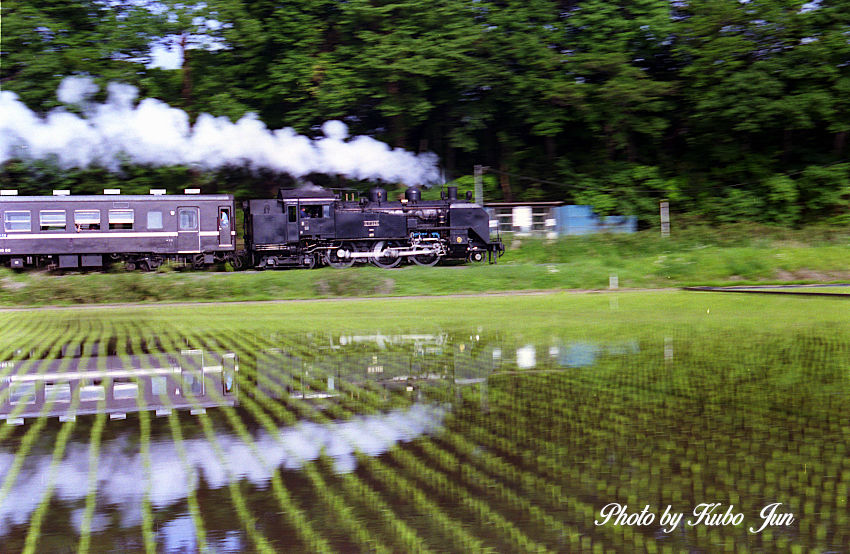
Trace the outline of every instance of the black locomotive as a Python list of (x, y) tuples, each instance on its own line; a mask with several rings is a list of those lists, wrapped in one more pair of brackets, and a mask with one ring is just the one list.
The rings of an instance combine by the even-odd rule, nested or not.
[(419, 190), (411, 187), (400, 202), (387, 202), (385, 189), (373, 188), (368, 197), (352, 201), (321, 187), (306, 187), (280, 190), (277, 199), (245, 201), (245, 252), (236, 251), (232, 195), (198, 195), (196, 189), (188, 189), (186, 195), (165, 195), (153, 190), (151, 195), (33, 196), (0, 195), (0, 266), (58, 268), (99, 267), (122, 261), (128, 269), (153, 270), (166, 260), (198, 268), (225, 261), (238, 268), (244, 266), (259, 268), (312, 267), (323, 264), (339, 268), (367, 262), (389, 269), (407, 260), (420, 265), (433, 265), (442, 260), (494, 261), (505, 251), (500, 239), (490, 240), (489, 217), (479, 205), (457, 199), (457, 187), (449, 187), (442, 201), (422, 201)]
[(281, 189), (276, 199), (250, 200), (244, 203), (245, 242), (250, 265), (256, 268), (300, 267), (309, 268), (322, 264), (338, 267), (348, 267), (356, 263), (370, 262), (381, 268), (393, 268), (405, 261), (430, 266), (443, 260), (452, 261), (493, 262), (505, 251), (501, 239), (491, 239), (488, 213), (481, 207), (471, 202), (471, 192), (464, 201), (457, 198), (457, 187), (448, 187), (441, 200), (423, 202), (419, 188), (409, 188), (400, 201), (388, 201), (386, 190), (373, 187), (368, 196), (355, 200), (346, 200), (343, 194), (312, 186), (295, 189)]

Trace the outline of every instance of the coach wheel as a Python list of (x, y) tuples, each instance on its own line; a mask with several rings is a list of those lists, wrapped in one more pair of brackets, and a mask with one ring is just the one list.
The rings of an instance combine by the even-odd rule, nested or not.
[(150, 262), (147, 260), (140, 260), (138, 263), (138, 267), (141, 271), (146, 272), (152, 271), (151, 270)]
[(417, 265), (424, 266), (433, 266), (437, 264), (440, 260), (440, 256), (436, 254), (420, 254), (411, 256), (412, 261)]
[(347, 244), (329, 250), (325, 255), (324, 259), (327, 264), (328, 265), (335, 268), (344, 268), (351, 267), (356, 259), (348, 256), (356, 250), (352, 245), (347, 245)]
[(387, 250), (396, 245), (391, 242), (379, 241), (375, 243), (372, 249), (372, 255), (370, 258), (371, 262), (376, 266), (385, 269), (389, 269), (397, 267), (401, 263), (402, 258), (394, 253)]
[(474, 251), (469, 254), (468, 258), (470, 262), (478, 263), (483, 262), (486, 258), (485, 252), (480, 251)]
[(136, 268), (136, 263), (133, 261), (127, 261), (125, 264), (125, 269), (129, 271), (134, 271)]
[(313, 269), (316, 265), (316, 257), (313, 255), (307, 255), (302, 257), (302, 267), (309, 269)]

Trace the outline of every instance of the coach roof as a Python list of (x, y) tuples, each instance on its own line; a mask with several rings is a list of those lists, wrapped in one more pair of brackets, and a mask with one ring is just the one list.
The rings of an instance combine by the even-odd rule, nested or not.
[(100, 201), (105, 202), (130, 202), (135, 201), (139, 202), (162, 201), (181, 201), (190, 204), (196, 201), (212, 201), (229, 202), (233, 201), (233, 196), (224, 194), (210, 195), (105, 195), (53, 196), (0, 196), (0, 203), (48, 202), (65, 203), (71, 203), (79, 201), (94, 202)]

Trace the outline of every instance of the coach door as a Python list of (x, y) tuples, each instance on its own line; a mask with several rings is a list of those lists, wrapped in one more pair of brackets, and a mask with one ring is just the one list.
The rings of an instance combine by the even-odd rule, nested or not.
[(232, 236), (231, 232), (232, 224), (230, 211), (230, 207), (220, 207), (219, 210), (218, 220), (219, 224), (219, 246), (224, 247), (232, 245)]
[(200, 240), (199, 207), (180, 207), (178, 210), (178, 227), (177, 250), (181, 253), (191, 253), (200, 252)]

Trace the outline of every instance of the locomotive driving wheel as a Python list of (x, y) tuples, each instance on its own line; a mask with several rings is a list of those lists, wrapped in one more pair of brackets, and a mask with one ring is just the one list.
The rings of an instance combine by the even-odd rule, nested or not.
[(385, 269), (389, 269), (397, 267), (401, 263), (402, 258), (393, 252), (389, 252), (388, 249), (397, 246), (393, 241), (377, 241), (372, 248), (372, 255), (369, 260), (376, 266)]
[(417, 265), (430, 267), (436, 265), (440, 260), (440, 256), (436, 254), (420, 254), (411, 256), (412, 261)]
[(315, 268), (316, 264), (316, 256), (312, 254), (303, 256), (302, 262), (302, 267), (306, 269), (311, 269)]
[(338, 247), (328, 250), (324, 257), (324, 261), (330, 266), (334, 268), (345, 268), (350, 267), (355, 263), (355, 258), (351, 258), (349, 255), (358, 249), (352, 244), (343, 244)]

